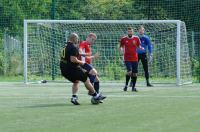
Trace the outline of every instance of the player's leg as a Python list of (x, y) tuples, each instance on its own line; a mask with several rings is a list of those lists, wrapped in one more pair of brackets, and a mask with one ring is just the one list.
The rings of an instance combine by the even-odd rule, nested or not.
[(90, 81), (94, 87), (94, 88), (97, 93), (99, 93), (99, 87), (100, 89), (99, 84), (99, 79), (97, 75), (98, 74), (96, 69), (91, 66), (92, 65), (86, 64), (88, 66), (83, 67), (88, 71), (88, 76), (90, 80)]
[(86, 88), (87, 89), (89, 89), (87, 90), (91, 93), (91, 97), (92, 95), (95, 101), (96, 99), (99, 103), (99, 101), (105, 99), (106, 97), (102, 95), (97, 93), (94, 88), (89, 79), (88, 78), (87, 72), (86, 74), (81, 68), (78, 70), (79, 74), (78, 75), (80, 76), (77, 76), (78, 80), (82, 81), (84, 84)]
[(125, 91), (127, 91), (128, 84), (131, 77), (132, 71), (132, 69), (131, 62), (125, 61), (125, 65), (127, 70), (125, 83), (125, 87), (122, 89)]
[[(94, 68), (90, 70), (89, 75), (90, 81), (94, 88), (97, 93), (99, 93), (99, 87), (100, 89), (99, 83), (100, 85), (99, 81), (99, 77), (97, 76), (97, 72), (95, 68)], [(102, 99), (105, 99), (107, 97), (102, 95), (101, 94)], [(98, 102), (103, 103), (103, 101), (101, 100)], [(90, 95), (91, 95), (91, 92), (87, 93)]]
[(93, 85), (95, 81), (97, 76), (97, 72), (96, 69), (92, 68), (91, 71), (90, 69), (88, 74), (90, 79), (90, 81)]
[(145, 54), (141, 54), (143, 55), (141, 59), (141, 60), (145, 74), (146, 83), (148, 87), (152, 87), (153, 85), (150, 84), (149, 79), (149, 75), (148, 66), (147, 55)]
[(100, 101), (105, 99), (106, 97), (107, 96), (103, 96), (103, 95), (96, 92), (94, 88), (89, 79), (87, 79), (84, 83), (85, 87), (90, 91), (91, 95), (92, 96), (94, 96), (92, 98), (97, 101), (100, 102)]
[[(88, 71), (88, 76), (92, 85), (94, 86), (96, 92), (98, 93), (99, 92), (99, 88), (97, 84), (99, 83), (96, 83), (97, 77), (97, 73), (96, 69), (92, 68), (92, 69)], [(91, 95), (90, 91), (88, 94)]]
[[(138, 65), (140, 60), (141, 60), (142, 56), (141, 54), (138, 54)], [(129, 87), (132, 87), (133, 85), (133, 80), (131, 78), (131, 81), (129, 85)]]
[(88, 72), (88, 77), (89, 77), (91, 84), (92, 82), (93, 86), (96, 79), (97, 73), (96, 69), (93, 68), (92, 65), (85, 63), (82, 67), (85, 71), (86, 69), (87, 74)]
[(80, 105), (79, 101), (78, 103), (78, 98), (77, 94), (79, 87), (79, 81), (75, 81), (72, 86), (72, 94), (71, 103), (73, 103), (75, 105)]
[(94, 82), (94, 88), (97, 93), (99, 93), (99, 91), (100, 85), (99, 87), (100, 83), (99, 78), (97, 75), (96, 78)]
[(137, 79), (138, 67), (138, 62), (132, 62), (132, 77), (131, 75), (132, 83), (132, 91), (138, 92), (137, 91), (137, 89), (135, 87)]
[[(94, 88), (97, 93), (99, 93), (99, 78), (97, 77), (97, 73), (98, 74), (96, 69), (92, 67), (92, 65), (85, 63), (82, 67), (83, 69), (87, 71), (89, 79), (90, 79), (90, 81)], [(90, 95), (94, 94), (89, 90), (88, 94)], [(102, 95), (101, 94), (101, 98), (104, 99), (107, 97)]]
[(67, 68), (66, 63), (65, 65), (62, 61), (60, 64), (61, 73), (62, 75), (63, 76), (70, 81), (73, 82), (72, 88), (72, 92), (71, 103), (73, 103), (75, 105), (80, 105), (78, 101), (78, 97), (77, 94), (79, 86), (79, 82), (80, 81), (76, 80), (76, 76), (73, 74), (72, 73), (78, 74), (76, 72), (76, 70), (70, 69)]

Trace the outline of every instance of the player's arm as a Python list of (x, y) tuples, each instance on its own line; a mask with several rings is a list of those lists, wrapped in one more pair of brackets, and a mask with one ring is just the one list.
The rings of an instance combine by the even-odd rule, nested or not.
[(145, 49), (141, 46), (141, 42), (139, 38), (138, 39), (136, 44), (135, 44), (138, 49), (143, 50)]
[(84, 65), (85, 62), (81, 61), (75, 56), (70, 56), (70, 61), (74, 63), (76, 63), (80, 65)]
[(87, 56), (87, 58), (92, 59), (97, 59), (99, 57), (99, 53), (98, 52), (96, 53), (92, 56), (93, 55)]
[(148, 36), (146, 40), (147, 43), (149, 54), (152, 54), (152, 51), (153, 47), (151, 42)]
[(124, 37), (121, 37), (121, 39), (120, 38), (118, 46), (119, 48), (119, 52), (123, 55), (124, 54), (124, 50), (123, 39), (122, 39)]
[(151, 62), (153, 60), (153, 56), (152, 49), (153, 49), (152, 44), (149, 38), (148, 36), (146, 42), (147, 40), (147, 44), (149, 53), (149, 61)]
[(82, 57), (87, 57), (89, 59), (95, 59), (99, 57), (99, 53), (98, 52), (92, 56), (91, 52), (89, 53), (84, 53), (83, 50), (85, 48), (79, 47), (79, 55), (84, 56)]
[(84, 57), (85, 57), (88, 56), (86, 57), (91, 56), (91, 53), (85, 53), (83, 52), (83, 48), (79, 48), (79, 55), (80, 55)]
[(73, 48), (69, 51), (70, 56), (70, 60), (72, 63), (76, 63), (80, 65), (83, 65), (85, 62), (82, 61), (77, 58), (77, 57), (79, 54), (79, 49)]

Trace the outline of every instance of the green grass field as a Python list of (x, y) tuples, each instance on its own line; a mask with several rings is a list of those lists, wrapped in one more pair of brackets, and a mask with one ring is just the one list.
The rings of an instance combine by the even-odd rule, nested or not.
[(108, 97), (103, 104), (95, 105), (91, 105), (89, 97), (85, 88), (81, 85), (79, 93), (79, 98), (80, 106), (75, 106), (70, 103), (71, 91), (70, 84), (60, 83), (34, 84), (25, 85), (21, 83), (0, 83), (0, 132), (199, 132), (200, 128), (200, 84), (195, 84), (178, 87), (170, 85), (156, 85), (152, 88), (148, 88), (144, 86), (138, 86), (139, 93), (125, 92), (122, 91), (123, 84), (101, 84), (104, 94)]

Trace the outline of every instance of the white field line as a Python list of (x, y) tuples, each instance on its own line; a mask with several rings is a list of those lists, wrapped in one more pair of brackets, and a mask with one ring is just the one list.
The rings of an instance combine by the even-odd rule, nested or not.
[[(109, 98), (200, 98), (200, 96), (196, 95), (134, 95), (136, 94), (130, 95), (117, 95), (107, 94), (105, 95)], [(49, 94), (45, 95), (37, 94), (25, 94), (27, 95), (23, 94), (24, 95), (20, 94), (13, 94), (11, 95), (0, 95), (0, 98), (6, 98), (13, 99), (11, 98), (15, 99), (13, 98), (29, 99), (34, 98), (32, 99), (47, 98), (62, 98), (71, 97), (71, 94)], [(78, 96), (83, 97), (90, 97), (89, 95), (85, 94), (78, 94)]]

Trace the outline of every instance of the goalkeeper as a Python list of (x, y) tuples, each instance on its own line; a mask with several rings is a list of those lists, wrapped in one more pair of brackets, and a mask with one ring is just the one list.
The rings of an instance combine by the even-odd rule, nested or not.
[[(137, 48), (138, 58), (138, 63), (141, 60), (145, 74), (146, 82), (147, 87), (151, 87), (154, 85), (150, 84), (149, 79), (148, 61), (147, 56), (147, 49), (148, 47), (149, 56), (149, 60), (151, 63), (153, 55), (152, 52), (152, 45), (150, 40), (148, 36), (146, 35), (145, 34), (145, 29), (143, 25), (141, 25), (138, 30), (138, 34), (139, 32), (138, 37), (140, 38), (141, 44), (141, 46), (145, 49), (143, 50)], [(130, 87), (132, 84), (132, 79), (131, 82)]]
[[(94, 43), (97, 38), (96, 34), (92, 33), (89, 33), (87, 36), (86, 40), (81, 42), (79, 46), (79, 49), (80, 59), (84, 62), (90, 65), (83, 65), (82, 68), (86, 70), (89, 74), (90, 81), (93, 85), (96, 92), (99, 93), (99, 76), (98, 78), (97, 73), (96, 69), (93, 68), (91, 64), (91, 60), (94, 59), (98, 58), (99, 54), (97, 53), (93, 55), (95, 56), (92, 56), (92, 54), (90, 46), (94, 44)], [(91, 94), (90, 91), (89, 94)], [(102, 101), (99, 102), (102, 103)], [(91, 69), (90, 67), (91, 65)]]
[(85, 86), (91, 93), (93, 100), (96, 100), (94, 101), (98, 102), (103, 99), (101, 94), (96, 93), (96, 92), (93, 86), (90, 82), (87, 76), (88, 74), (79, 66), (83, 66), (88, 65), (88, 64), (82, 61), (78, 60), (79, 55), (79, 51), (77, 47), (76, 46), (78, 45), (79, 39), (78, 35), (76, 33), (72, 33), (69, 38), (68, 42), (67, 42), (65, 47), (62, 49), (61, 54), (60, 67), (62, 76), (63, 76), (67, 79), (73, 83), (72, 88), (72, 95), (71, 102), (75, 105), (79, 105), (78, 98), (77, 94), (79, 86), (79, 81), (80, 81), (84, 82)]

